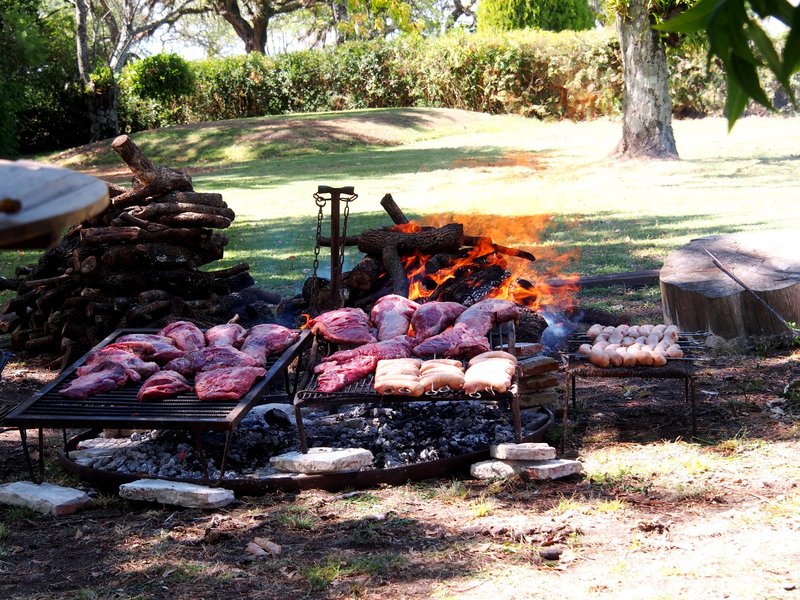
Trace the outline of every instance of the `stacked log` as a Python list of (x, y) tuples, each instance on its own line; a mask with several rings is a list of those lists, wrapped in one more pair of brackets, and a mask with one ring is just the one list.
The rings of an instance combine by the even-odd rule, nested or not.
[(218, 193), (201, 193), (194, 190), (190, 176), (184, 172), (154, 165), (126, 135), (114, 139), (112, 147), (135, 174), (130, 189), (110, 184), (110, 206), (101, 214), (70, 229), (56, 245), (44, 253), (36, 265), (17, 270), (17, 280), (3, 280), (3, 287), (17, 290), (17, 296), (0, 308), (0, 333), (12, 332), (12, 345), (16, 351), (62, 351), (67, 354), (89, 348), (116, 329), (124, 327), (158, 327), (175, 318), (184, 318), (202, 325), (217, 324), (240, 298), (236, 293), (254, 284), (246, 262), (224, 269), (200, 271), (199, 267), (221, 260), (229, 238), (216, 230), (227, 228), (236, 216)]

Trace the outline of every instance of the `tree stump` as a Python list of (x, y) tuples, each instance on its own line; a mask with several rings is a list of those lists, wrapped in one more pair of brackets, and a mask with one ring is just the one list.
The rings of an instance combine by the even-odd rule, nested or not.
[(685, 331), (706, 330), (726, 338), (787, 334), (786, 327), (749, 293), (714, 265), (704, 249), (708, 249), (725, 267), (740, 279), (787, 321), (800, 323), (800, 253), (797, 248), (796, 234), (772, 231), (698, 238), (669, 255), (660, 273), (660, 282), (664, 316), (667, 323), (674, 323)]

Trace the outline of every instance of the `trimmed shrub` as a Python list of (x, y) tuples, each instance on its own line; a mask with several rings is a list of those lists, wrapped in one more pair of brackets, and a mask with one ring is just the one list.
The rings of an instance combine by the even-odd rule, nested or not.
[(553, 31), (573, 30), (577, 31), (590, 29), (595, 26), (595, 17), (586, 0), (481, 0), (477, 12), (477, 24), (479, 33), (487, 33), (509, 31), (530, 28)]

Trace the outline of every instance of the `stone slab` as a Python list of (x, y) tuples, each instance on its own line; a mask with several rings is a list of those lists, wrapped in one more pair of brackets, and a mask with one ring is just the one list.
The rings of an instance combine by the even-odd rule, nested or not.
[(191, 483), (149, 479), (143, 479), (121, 485), (119, 489), (119, 495), (124, 498), (132, 500), (154, 502), (191, 508), (204, 508), (211, 509), (223, 507), (235, 501), (234, 493), (230, 490), (222, 488), (214, 488)]
[(519, 444), (507, 443), (490, 446), (490, 455), (494, 458), (503, 460), (526, 461), (538, 461), (556, 459), (556, 449), (545, 443), (534, 443), (520, 443)]
[(341, 449), (325, 447), (310, 448), (308, 453), (292, 452), (270, 458), (270, 465), (278, 471), (310, 474), (325, 473), (359, 470), (372, 465), (374, 458), (369, 450), (358, 448)]
[(583, 472), (583, 466), (580, 461), (567, 459), (557, 459), (553, 460), (542, 461), (537, 464), (530, 465), (523, 469), (521, 473), (522, 479), (535, 480), (541, 480), (556, 479)]
[(560, 366), (560, 362), (550, 357), (544, 356), (540, 356), (538, 357), (526, 358), (518, 362), (518, 366), (521, 371), (523, 377), (530, 377), (547, 373), (558, 370)]
[(526, 408), (551, 405), (557, 404), (559, 400), (559, 395), (557, 391), (553, 390), (545, 390), (519, 395), (519, 403), (521, 408)]
[(25, 481), (20, 481), (11, 483), (0, 485), (0, 503), (18, 506), (25, 506), (40, 513), (58, 516), (71, 514), (92, 504), (92, 500), (85, 492), (71, 488), (45, 483), (37, 484)]
[(488, 479), (503, 478), (509, 478), (521, 474), (524, 468), (514, 463), (500, 460), (488, 460), (472, 464), (470, 468), (470, 473), (473, 478), (484, 480)]

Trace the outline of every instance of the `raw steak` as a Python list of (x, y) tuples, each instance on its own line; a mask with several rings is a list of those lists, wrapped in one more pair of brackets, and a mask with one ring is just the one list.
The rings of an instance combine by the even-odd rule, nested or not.
[(258, 367), (225, 367), (197, 374), (195, 382), (195, 390), (200, 400), (238, 400), (247, 394), (256, 380), (266, 374), (266, 370)]
[(187, 321), (176, 321), (164, 327), (158, 334), (172, 339), (178, 348), (185, 351), (190, 351), (202, 348), (206, 345), (204, 334), (195, 324)]
[(350, 350), (342, 350), (322, 359), (322, 364), (329, 363), (341, 363), (360, 356), (372, 356), (379, 360), (384, 359), (406, 358), (410, 357), (414, 339), (407, 336), (402, 336), (391, 340), (366, 344)]
[(373, 307), (370, 315), (373, 323), (378, 329), (377, 337), (379, 341), (387, 340), (407, 334), (412, 316), (419, 307), (417, 303), (398, 295), (390, 294), (379, 299)]
[(420, 306), (411, 318), (411, 324), (416, 340), (421, 341), (438, 334), (442, 332), (448, 327), (454, 324), (456, 318), (466, 310), (466, 307), (459, 303), (453, 302), (429, 302)]
[(459, 357), (468, 358), (489, 350), (490, 346), (486, 336), (475, 333), (463, 323), (457, 323), (454, 326), (437, 335), (428, 338), (414, 348), (412, 353), (416, 356)]
[(356, 308), (342, 308), (324, 313), (313, 319), (309, 323), (314, 334), (322, 335), (325, 339), (334, 343), (361, 344), (375, 342), (376, 339), (369, 330), (369, 318), (363, 310)]
[(343, 363), (330, 362), (318, 365), (317, 391), (329, 393), (337, 392), (343, 389), (348, 385), (362, 379), (372, 372), (373, 372), (379, 359), (377, 357), (368, 355), (364, 356), (357, 356)]
[(249, 331), (240, 350), (255, 359), (260, 367), (266, 366), (267, 357), (282, 352), (297, 340), (300, 332), (275, 324), (260, 324), (252, 327)]
[(106, 368), (86, 375), (77, 377), (69, 385), (58, 391), (61, 395), (77, 399), (85, 399), (91, 395), (111, 391), (119, 388), (127, 383), (128, 379), (128, 372), (123, 366), (113, 363), (107, 363)]
[(162, 364), (168, 361), (183, 355), (184, 351), (178, 348), (172, 339), (168, 337), (155, 334), (128, 334), (117, 338), (111, 346), (119, 348), (127, 348), (141, 357), (146, 360), (150, 360)]
[(456, 320), (456, 324), (463, 324), (477, 334), (486, 335), (492, 329), (493, 325), (519, 319), (520, 315), (517, 305), (507, 300), (495, 299), (485, 299), (467, 308)]
[(140, 381), (143, 377), (146, 378), (159, 371), (159, 366), (154, 362), (145, 362), (137, 355), (127, 350), (106, 346), (90, 354), (83, 365), (77, 368), (76, 372), (79, 377), (102, 369), (102, 366), (109, 362), (118, 364), (124, 367), (128, 372), (129, 379), (134, 382)]
[(167, 370), (163, 370), (149, 377), (142, 385), (137, 395), (137, 400), (142, 401), (157, 400), (175, 396), (181, 393), (192, 391), (192, 387), (188, 382), (183, 375), (175, 371)]
[(239, 349), (247, 334), (247, 330), (239, 324), (223, 324), (212, 327), (206, 331), (205, 336), (206, 344), (208, 347), (231, 346)]
[(190, 352), (167, 363), (164, 368), (168, 370), (174, 370), (185, 376), (189, 376), (200, 371), (208, 371), (225, 367), (240, 367), (257, 366), (257, 360), (230, 346), (221, 346), (219, 347), (208, 347)]

